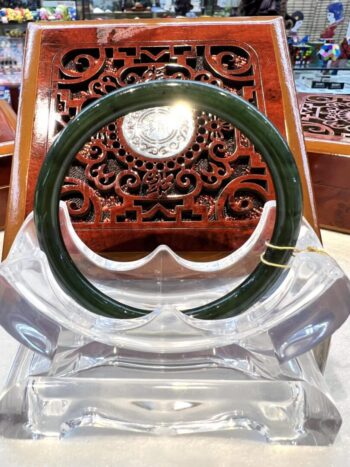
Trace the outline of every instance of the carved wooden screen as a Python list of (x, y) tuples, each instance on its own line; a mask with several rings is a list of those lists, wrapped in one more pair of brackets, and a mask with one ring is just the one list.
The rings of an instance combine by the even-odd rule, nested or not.
[(300, 105), (301, 119), (305, 137), (332, 142), (340, 142), (348, 144), (350, 141), (350, 97), (346, 95), (300, 94)]
[[(184, 148), (180, 149), (182, 138), (187, 139), (188, 124), (176, 135), (166, 135), (162, 147), (154, 144), (147, 134), (147, 118), (154, 119), (154, 111), (139, 112), (128, 121), (130, 130), (127, 135), (121, 119), (102, 128), (80, 152), (68, 175), (63, 191), (75, 228), (88, 225), (99, 230), (102, 226), (118, 230), (119, 240), (135, 249), (134, 241), (127, 227), (132, 224), (157, 232), (171, 229), (163, 239), (176, 248), (185, 248), (183, 234), (168, 236), (176, 229), (205, 229), (200, 248), (231, 248), (244, 241), (244, 236), (233, 236), (231, 241), (217, 234), (217, 230), (225, 229), (234, 223), (245, 229), (248, 237), (260, 216), (264, 203), (273, 197), (273, 188), (265, 165), (248, 140), (229, 124), (208, 113), (196, 112), (193, 132)], [(146, 45), (65, 50), (56, 56), (53, 69), (53, 100), (55, 104), (56, 128), (57, 132), (86, 105), (113, 90), (138, 82), (161, 79), (189, 79), (213, 84), (239, 95), (265, 110), (258, 61), (252, 48), (233, 42), (229, 44), (217, 42), (215, 46), (203, 42), (195, 45), (176, 44), (150, 46)], [(158, 240), (151, 234), (142, 249), (156, 246)], [(138, 128), (145, 125), (141, 141), (135, 141), (136, 135), (132, 128)], [(175, 152), (173, 157), (161, 158), (170, 151)], [(115, 239), (109, 236), (112, 244), (107, 246), (115, 246)], [(176, 142), (179, 147), (171, 148)], [(215, 236), (210, 234), (213, 227)]]
[(350, 232), (350, 185), (349, 181), (350, 167), (350, 97), (345, 95), (317, 94), (300, 93), (299, 98), (301, 118), (312, 176), (315, 195), (317, 203), (319, 223), (323, 227), (346, 232)]
[[(172, 157), (163, 158), (161, 154), (170, 153), (165, 137), (163, 148), (155, 147), (149, 137), (149, 123), (155, 117), (142, 112), (110, 123), (99, 131), (79, 152), (67, 176), (62, 196), (67, 202), (74, 227), (85, 242), (96, 250), (117, 249), (147, 250), (164, 242), (179, 250), (215, 250), (236, 248), (250, 236), (260, 217), (264, 203), (275, 196), (266, 166), (245, 136), (213, 115), (195, 111), (193, 131), (182, 145), (175, 149)], [(118, 88), (143, 81), (174, 78), (202, 81), (228, 90), (250, 101), (268, 116), (294, 147), (299, 164), (303, 165), (303, 149), (290, 111), (296, 108), (293, 90), (288, 89), (288, 64), (282, 64), (279, 54), (286, 52), (285, 44), (281, 36), (282, 24), (279, 20), (249, 21), (241, 20), (223, 21), (148, 21), (135, 23), (85, 23), (68, 26), (32, 27), (29, 32), (26, 69), (38, 72), (35, 92), (32, 83), (27, 83), (34, 107), (35, 116), (33, 138), (28, 146), (30, 165), (18, 164), (29, 174), (25, 203), (22, 209), (25, 214), (31, 212), (38, 170), (48, 148), (59, 131), (89, 103)], [(146, 124), (142, 141), (131, 143), (133, 127)], [(22, 114), (30, 109), (30, 103), (22, 100)], [(35, 42), (39, 44), (39, 54), (33, 47)], [(310, 212), (310, 199), (307, 195), (307, 204)]]

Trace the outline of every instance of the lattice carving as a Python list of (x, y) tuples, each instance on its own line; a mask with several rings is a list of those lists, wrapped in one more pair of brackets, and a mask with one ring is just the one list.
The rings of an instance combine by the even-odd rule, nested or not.
[(350, 141), (350, 97), (342, 95), (336, 95), (332, 96), (328, 95), (307, 95), (303, 101), (301, 108), (301, 118), (305, 136), (312, 137), (327, 136), (329, 139)]
[[(230, 125), (211, 114), (195, 111), (193, 136), (177, 154), (162, 159), (162, 152), (144, 155), (140, 149), (128, 143), (123, 132), (123, 119), (111, 122), (97, 133), (79, 152), (69, 171), (61, 195), (67, 202), (73, 222), (77, 227), (83, 223), (94, 227), (103, 226), (117, 229), (135, 223), (158, 229), (166, 226), (182, 228), (196, 226), (218, 227), (231, 226), (236, 223), (244, 227), (249, 220), (249, 228), (258, 221), (265, 202), (274, 197), (272, 184), (264, 162), (246, 137)], [(163, 79), (189, 79), (213, 84), (245, 98), (264, 111), (263, 97), (258, 62), (254, 52), (247, 45), (233, 44), (208, 45), (204, 43), (193, 45), (171, 45), (116, 47), (92, 47), (88, 49), (66, 50), (56, 56), (53, 73), (53, 89), (52, 100), (55, 106), (56, 126), (49, 137), (51, 141), (62, 128), (89, 103), (118, 88), (144, 81)], [(156, 151), (150, 146), (148, 151)]]

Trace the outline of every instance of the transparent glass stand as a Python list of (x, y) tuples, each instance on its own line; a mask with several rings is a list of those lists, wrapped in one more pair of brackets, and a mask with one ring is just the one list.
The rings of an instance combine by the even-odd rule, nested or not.
[[(97, 256), (81, 243), (72, 229), (66, 209), (61, 207), (61, 225), (67, 246), (82, 272), (97, 286), (120, 301), (153, 310), (146, 317), (129, 320), (117, 320), (94, 315), (65, 295), (53, 278), (45, 256), (38, 247), (32, 217), (28, 218), (17, 238), (8, 258), (0, 267), (0, 321), (4, 328), (22, 343), (0, 401), (0, 430), (3, 436), (20, 438), (64, 437), (74, 432), (83, 434), (91, 430), (98, 433), (138, 432), (162, 435), (198, 434), (212, 432), (282, 444), (328, 444), (333, 442), (341, 424), (341, 418), (329, 395), (311, 349), (328, 337), (344, 322), (349, 313), (350, 286), (348, 280), (335, 262), (329, 256), (308, 252), (296, 255), (275, 289), (254, 306), (235, 318), (216, 321), (197, 320), (186, 315), (181, 310), (214, 300), (236, 286), (256, 265), (271, 235), (275, 206), (268, 202), (256, 231), (244, 246), (224, 259), (209, 263), (185, 261), (163, 245), (141, 260), (125, 263), (112, 262)], [(297, 248), (320, 247), (317, 237), (305, 221), (301, 230)]]
[(1, 429), (4, 436), (24, 438), (63, 437), (87, 427), (97, 433), (108, 433), (112, 430), (163, 435), (174, 435), (216, 432), (223, 435), (245, 437), (274, 443), (289, 444), (311, 444), (322, 445), (332, 443), (341, 426), (341, 417), (324, 386), (323, 379), (311, 352), (279, 365), (273, 357), (264, 357), (245, 351), (236, 344), (196, 355), (188, 356), (182, 355), (177, 359), (164, 358), (156, 364), (156, 356), (138, 355), (136, 359), (129, 355), (113, 355), (113, 349), (108, 357), (104, 355), (105, 362), (82, 371), (71, 371), (69, 375), (51, 374), (52, 369), (40, 371), (45, 362), (23, 347), (17, 357), (18, 368), (2, 399), (1, 408)]

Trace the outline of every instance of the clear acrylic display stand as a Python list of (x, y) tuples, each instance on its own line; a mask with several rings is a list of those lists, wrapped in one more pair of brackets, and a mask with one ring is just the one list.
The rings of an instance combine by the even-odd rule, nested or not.
[[(76, 431), (81, 434), (86, 428), (101, 433), (115, 431), (175, 435), (212, 432), (255, 439), (284, 444), (328, 444), (333, 442), (341, 424), (341, 418), (327, 390), (311, 349), (334, 332), (349, 315), (350, 284), (334, 260), (326, 255), (305, 250), (296, 254), (274, 289), (257, 304), (234, 318), (208, 321), (191, 318), (180, 311), (216, 300), (239, 284), (257, 264), (273, 229), (275, 203), (268, 202), (253, 236), (241, 248), (224, 258), (213, 262), (194, 262), (183, 259), (166, 246), (161, 246), (143, 259), (129, 262), (114, 262), (96, 255), (81, 242), (72, 228), (65, 205), (60, 206), (61, 227), (67, 248), (81, 271), (104, 293), (124, 303), (152, 310), (148, 316), (135, 319), (117, 320), (91, 314), (62, 291), (52, 274), (46, 256), (39, 248), (32, 214), (28, 216), (13, 245), (7, 260), (0, 265), (0, 323), (21, 345), (0, 402), (0, 430), (3, 436), (22, 438), (62, 437)], [(304, 220), (296, 248), (320, 247), (319, 239)]]

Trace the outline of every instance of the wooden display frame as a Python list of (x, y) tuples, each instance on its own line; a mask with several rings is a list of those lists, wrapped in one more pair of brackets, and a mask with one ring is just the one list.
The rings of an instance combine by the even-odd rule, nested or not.
[[(205, 42), (211, 44), (224, 40), (226, 44), (239, 42), (253, 50), (259, 64), (262, 86), (260, 99), (263, 104), (265, 113), (287, 140), (293, 153), (301, 175), (304, 197), (304, 215), (317, 231), (317, 221), (306, 154), (302, 134), (291, 66), (289, 62), (283, 22), (281, 18), (243, 18), (231, 19), (202, 18), (197, 20), (176, 19), (154, 20), (78, 22), (67, 24), (29, 25), (28, 32), (19, 118), (18, 134), (16, 144), (4, 246), (5, 257), (12, 242), (26, 215), (32, 210), (34, 189), (42, 159), (54, 137), (52, 97), (51, 92), (52, 78), (50, 72), (55, 54), (62, 48), (76, 44), (82, 47), (95, 42), (99, 47), (112, 46), (128, 46), (132, 43), (145, 42), (155, 44), (176, 42), (187, 43)], [(80, 236), (90, 246), (99, 251), (110, 249), (111, 245), (107, 240), (114, 232), (105, 227), (93, 230), (82, 224), (75, 228)], [(236, 235), (242, 235), (243, 242), (252, 232), (253, 224), (248, 228), (238, 229)], [(138, 241), (138, 230), (128, 228), (124, 236), (133, 235), (132, 244)], [(195, 242), (189, 244), (189, 250), (201, 250)], [(196, 230), (197, 240), (208, 228)], [(142, 250), (144, 245), (141, 241), (135, 249)], [(179, 243), (174, 246), (179, 252), (183, 249)], [(226, 236), (228, 228), (223, 225), (222, 231)], [(151, 236), (157, 237), (155, 230), (151, 230)], [(188, 231), (195, 231), (193, 226)], [(161, 235), (157, 240), (163, 241)]]
[(350, 234), (350, 183), (349, 179), (350, 169), (350, 97), (345, 95), (299, 93), (298, 96), (307, 152), (309, 161), (320, 226), (324, 228)]

